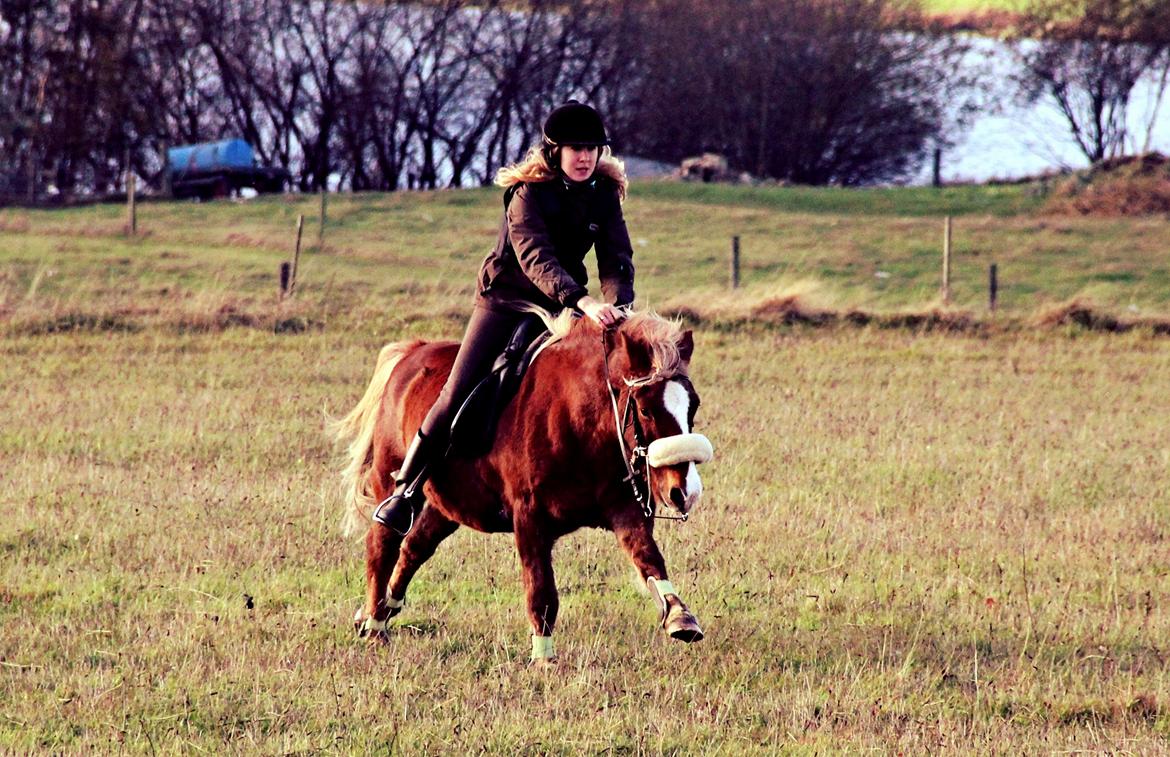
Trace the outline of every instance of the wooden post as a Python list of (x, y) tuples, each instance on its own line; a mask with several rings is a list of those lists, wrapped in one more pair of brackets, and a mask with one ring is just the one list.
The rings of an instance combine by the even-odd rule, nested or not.
[(936, 147), (933, 154), (932, 181), (932, 186), (937, 188), (942, 186), (941, 175), (941, 165), (942, 149)]
[(173, 168), (170, 164), (169, 157), (169, 141), (164, 139), (161, 142), (160, 146), (164, 168), (162, 173), (163, 181), (163, 194), (168, 199), (173, 199)]
[(40, 162), (37, 158), (38, 140), (43, 119), (43, 111), (48, 73), (48, 71), (41, 76), (36, 106), (35, 121), (30, 134), (28, 156), (29, 161), (28, 168), (28, 176), (27, 199), (30, 206), (34, 206), (37, 198), (37, 189), (40, 179)]
[(127, 233), (131, 236), (136, 236), (137, 227), (136, 208), (136, 176), (128, 169), (126, 178), (127, 198)]
[(942, 285), (942, 296), (943, 304), (946, 305), (950, 303), (950, 285), (951, 263), (952, 233), (952, 219), (949, 215), (945, 217), (944, 235), (943, 258)]
[(732, 247), (730, 265), (730, 285), (732, 289), (738, 288), (740, 281), (740, 237), (736, 234), (732, 239)]
[(36, 154), (36, 145), (34, 140), (30, 146), (28, 155), (27, 198), (27, 202), (29, 206), (34, 206), (36, 199), (36, 188), (38, 180)]
[(279, 294), (280, 300), (284, 298), (288, 291), (290, 280), (291, 264), (286, 261), (281, 261), (279, 268), (279, 285), (280, 287)]
[(990, 311), (994, 313), (997, 309), (998, 287), (997, 264), (991, 263), (989, 270), (989, 305)]
[(297, 275), (302, 238), (304, 215), (299, 213), (297, 224), (296, 242), (289, 283), (288, 292), (290, 295), (294, 292), (297, 281)]
[(320, 199), (319, 224), (317, 246), (318, 251), (323, 250), (324, 244), (324, 236), (327, 217), (327, 194), (326, 190), (323, 186), (320, 191)]

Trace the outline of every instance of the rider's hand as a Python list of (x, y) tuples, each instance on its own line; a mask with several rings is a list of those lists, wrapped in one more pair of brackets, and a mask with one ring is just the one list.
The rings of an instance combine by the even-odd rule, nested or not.
[(624, 312), (612, 305), (598, 301), (587, 295), (578, 300), (577, 306), (583, 313), (604, 328), (612, 328), (621, 322), (625, 317)]

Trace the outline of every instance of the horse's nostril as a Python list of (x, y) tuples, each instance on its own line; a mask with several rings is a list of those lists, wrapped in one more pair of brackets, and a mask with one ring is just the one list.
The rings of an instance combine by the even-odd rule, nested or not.
[(684, 509), (685, 503), (685, 496), (679, 487), (672, 487), (670, 491), (670, 499), (673, 505), (680, 510)]

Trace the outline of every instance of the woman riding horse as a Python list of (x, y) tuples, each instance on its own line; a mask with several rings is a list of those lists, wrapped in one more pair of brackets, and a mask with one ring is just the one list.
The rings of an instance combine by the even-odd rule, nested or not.
[[(533, 305), (547, 310), (576, 309), (606, 329), (618, 324), (634, 298), (632, 250), (621, 207), (628, 183), (621, 163), (609, 156), (609, 139), (599, 114), (590, 106), (572, 100), (553, 110), (543, 125), (543, 144), (532, 148), (522, 162), (500, 170), (496, 182), (505, 189), (505, 214), (498, 241), (480, 267), (474, 309), (448, 379), (405, 454), (393, 493), (379, 504), (372, 518), (403, 536), (409, 531), (424, 503), (422, 489), (430, 467), (446, 452), (451, 424), (463, 401), (487, 374), (521, 321), (529, 317)], [(586, 289), (587, 274), (583, 259), (591, 246), (595, 248), (605, 304), (589, 296)]]
[[(607, 155), (608, 138), (599, 115), (587, 106), (571, 101), (553, 111), (544, 125), (544, 142), (518, 164), (501, 170), (497, 181), (505, 187), (505, 216), (498, 242), (481, 267), (474, 310), (463, 343), (414, 341), (385, 345), (364, 397), (335, 427), (338, 440), (350, 445), (345, 477), (350, 512), (375, 519), (366, 536), (366, 600), (353, 619), (359, 634), (386, 639), (389, 620), (403, 609), (408, 583), (437, 547), (461, 525), (488, 533), (513, 532), (523, 572), (535, 661), (553, 659), (552, 635), (559, 605), (552, 567), (552, 548), (559, 538), (585, 526), (612, 530), (657, 604), (661, 626), (670, 637), (689, 642), (704, 638), (698, 623), (669, 581), (664, 560), (652, 536), (656, 503), (672, 508), (684, 519), (700, 498), (703, 487), (695, 466), (712, 458), (710, 441), (691, 431), (700, 399), (688, 375), (694, 345), (691, 332), (651, 313), (628, 314), (620, 309), (634, 300), (632, 253), (621, 209), (627, 183), (621, 164)], [(454, 413), (505, 347), (517, 325), (539, 312), (553, 334), (519, 385), (515, 401), (500, 412), (495, 445), (483, 455), (445, 457)], [(583, 257), (594, 246), (606, 305), (588, 296)]]

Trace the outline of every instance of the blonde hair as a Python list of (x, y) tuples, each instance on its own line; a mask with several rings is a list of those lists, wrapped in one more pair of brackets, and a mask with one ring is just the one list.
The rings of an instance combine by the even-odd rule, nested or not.
[[(530, 148), (525, 157), (519, 162), (500, 168), (495, 179), (495, 184), (505, 188), (521, 183), (532, 183), (548, 181), (557, 177), (558, 173), (554, 167), (550, 166), (540, 144)], [(611, 180), (617, 185), (620, 200), (624, 201), (627, 195), (628, 183), (624, 162), (613, 156), (608, 146), (602, 146), (595, 173)]]

